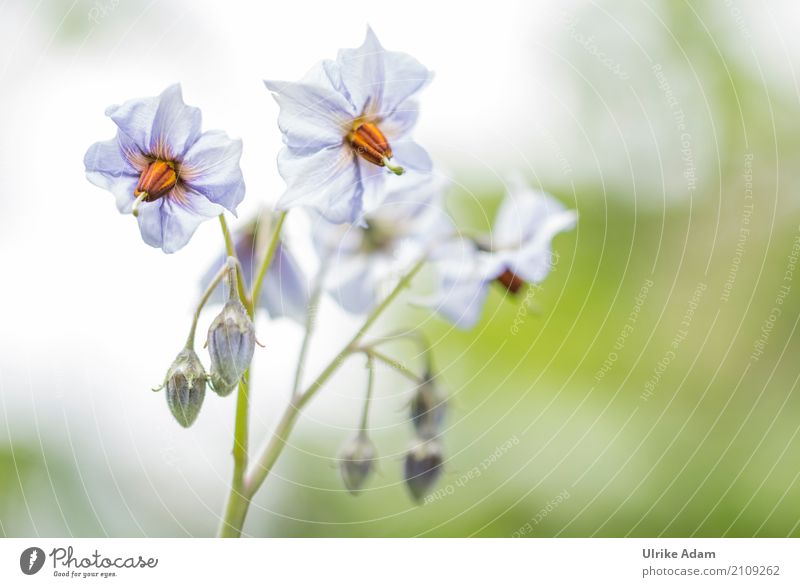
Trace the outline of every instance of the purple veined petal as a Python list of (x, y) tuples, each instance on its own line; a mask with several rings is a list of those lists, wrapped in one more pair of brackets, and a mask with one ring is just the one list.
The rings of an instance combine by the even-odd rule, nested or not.
[(369, 110), (381, 110), (380, 106), (383, 100), (384, 66), (384, 56), (385, 52), (371, 28), (367, 27), (366, 38), (359, 48), (342, 49), (338, 52), (337, 61), (342, 81), (349, 95), (350, 100), (359, 115), (365, 113)]
[(84, 159), (87, 179), (95, 185), (111, 192), (114, 196), (118, 210), (123, 213), (129, 213), (134, 199), (134, 191), (139, 179), (139, 172), (125, 156), (117, 138), (95, 143), (88, 149)]
[(381, 119), (379, 125), (381, 130), (391, 145), (391, 143), (408, 135), (415, 125), (419, 116), (419, 106), (417, 102), (412, 100), (407, 100), (389, 115)]
[(328, 60), (316, 65), (300, 82), (291, 82), (264, 80), (265, 85), (272, 93), (280, 108), (278, 125), (283, 135), (284, 143), (297, 154), (304, 154), (341, 144), (349, 126), (357, 115), (355, 110), (342, 90), (337, 68)]
[(188, 242), (198, 226), (204, 221), (220, 214), (223, 210), (220, 206), (209, 201), (201, 194), (186, 189), (180, 196), (176, 196), (173, 190), (170, 194), (154, 202), (143, 202), (139, 208), (138, 220), (143, 240), (151, 246), (160, 247), (166, 253), (173, 253), (185, 246)]
[(309, 298), (307, 279), (285, 243), (280, 242), (276, 248), (275, 255), (267, 271), (258, 304), (266, 309), (271, 318), (287, 317), (304, 324)]
[(139, 211), (137, 220), (142, 238), (147, 245), (161, 249), (163, 244), (162, 219), (162, 207), (166, 200), (163, 198), (152, 202), (142, 202), (139, 207)]
[(186, 197), (179, 199), (170, 196), (162, 207), (162, 223), (163, 243), (162, 248), (165, 253), (173, 253), (180, 249), (188, 243), (199, 224), (222, 213), (222, 207), (209, 201), (204, 195), (186, 189)]
[(354, 155), (351, 149), (344, 147), (330, 147), (308, 156), (298, 157), (294, 155), (287, 149), (283, 149), (279, 155), (278, 162), (279, 171), (287, 182), (287, 188), (275, 207), (280, 210), (285, 210), (298, 205), (307, 206), (315, 209), (331, 222), (354, 222), (361, 209), (362, 186), (358, 166), (354, 160)]
[(185, 105), (182, 99), (180, 85), (176, 84), (169, 87), (156, 97), (129, 100), (123, 104), (107, 108), (106, 113), (117, 125), (120, 131), (125, 137), (129, 147), (136, 146), (140, 152), (172, 159), (182, 155), (186, 148), (194, 142), (200, 134), (201, 118), (200, 109)]
[(393, 161), (407, 169), (425, 173), (431, 173), (433, 166), (432, 160), (426, 151), (416, 143), (410, 140), (406, 140), (396, 142), (392, 144), (393, 156)]
[(430, 81), (432, 74), (414, 58), (405, 53), (384, 50), (372, 29), (368, 27), (364, 42), (358, 49), (341, 49), (336, 59), (340, 66), (342, 80), (350, 95), (351, 100), (360, 113), (381, 118), (388, 117), (404, 102), (421, 89)]
[(209, 201), (221, 205), (236, 216), (236, 208), (244, 198), (245, 186), (239, 163), (242, 151), (242, 140), (231, 140), (223, 131), (210, 131), (205, 133), (196, 140), (184, 155), (180, 169), (180, 177), (190, 188), (203, 194)]
[(153, 122), (150, 140), (151, 153), (157, 153), (165, 152), (177, 157), (182, 156), (191, 145), (200, 137), (202, 120), (200, 108), (186, 105), (182, 98), (181, 84), (174, 84), (162, 92), (159, 97), (159, 101)]

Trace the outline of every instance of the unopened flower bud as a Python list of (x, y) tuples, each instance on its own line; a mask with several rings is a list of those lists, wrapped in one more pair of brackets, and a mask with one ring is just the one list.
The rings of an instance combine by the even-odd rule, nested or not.
[(363, 431), (348, 441), (340, 452), (339, 461), (340, 472), (345, 486), (351, 494), (357, 495), (372, 472), (377, 456), (376, 447)]
[(441, 444), (435, 440), (422, 440), (413, 446), (406, 455), (405, 464), (405, 482), (414, 500), (420, 502), (437, 481), (441, 474), (443, 462)]
[(213, 321), (208, 332), (208, 348), (211, 361), (211, 378), (212, 387), (219, 396), (226, 396), (235, 388), (250, 365), (253, 355), (256, 341), (254, 325), (241, 302), (236, 297), (227, 301), (221, 312)]
[(417, 388), (411, 403), (411, 418), (418, 435), (421, 439), (431, 439), (439, 434), (444, 419), (446, 408), (446, 401), (440, 392), (438, 386), (434, 383), (432, 374), (427, 373), (423, 381)]
[(166, 397), (167, 403), (173, 415), (181, 426), (188, 427), (194, 422), (201, 408), (205, 396), (206, 380), (206, 374), (203, 366), (199, 358), (193, 350), (186, 348), (179, 353), (168, 371), (164, 386), (166, 390)]

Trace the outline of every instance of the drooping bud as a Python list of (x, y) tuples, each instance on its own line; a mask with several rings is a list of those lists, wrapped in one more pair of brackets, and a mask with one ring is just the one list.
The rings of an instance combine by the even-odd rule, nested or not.
[(226, 303), (221, 312), (214, 320), (209, 328), (208, 335), (208, 348), (211, 361), (210, 376), (212, 387), (219, 396), (226, 396), (232, 392), (248, 369), (252, 359), (256, 342), (254, 325), (243, 305), (238, 298), (231, 298)]
[(168, 372), (163, 386), (166, 390), (166, 401), (173, 415), (181, 426), (188, 427), (195, 421), (203, 403), (205, 393), (207, 377), (203, 366), (199, 358), (192, 349), (186, 348), (178, 354)]
[(497, 281), (501, 284), (512, 294), (517, 294), (521, 288), (525, 285), (526, 282), (509, 269), (506, 269), (501, 275), (497, 277)]
[(440, 392), (438, 387), (433, 380), (433, 374), (426, 373), (423, 381), (417, 388), (411, 403), (411, 416), (412, 422), (419, 437), (423, 439), (432, 439), (440, 433), (446, 410), (446, 401)]
[(365, 160), (378, 166), (385, 167), (397, 175), (401, 175), (405, 172), (403, 168), (392, 164), (390, 161), (393, 155), (392, 150), (386, 138), (379, 128), (374, 123), (368, 122), (359, 122), (348, 134), (346, 138), (348, 142), (355, 152)]
[(365, 432), (361, 431), (344, 445), (339, 456), (339, 467), (343, 482), (345, 486), (351, 494), (357, 495), (372, 472), (377, 458), (376, 448)]
[(177, 175), (174, 163), (158, 159), (151, 162), (141, 174), (137, 186), (134, 191), (134, 194), (137, 198), (145, 193), (144, 201), (149, 202), (155, 201), (163, 196), (177, 184)]
[(422, 440), (413, 446), (406, 455), (405, 462), (405, 482), (414, 500), (420, 502), (437, 481), (441, 474), (443, 461), (441, 445), (437, 440)]

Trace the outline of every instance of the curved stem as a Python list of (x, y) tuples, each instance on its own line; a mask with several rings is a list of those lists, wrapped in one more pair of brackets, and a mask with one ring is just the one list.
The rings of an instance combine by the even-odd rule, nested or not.
[(397, 297), (410, 283), (423, 266), (426, 260), (423, 256), (397, 284), (388, 296), (376, 307), (353, 337), (303, 393), (291, 399), (270, 439), (260, 453), (246, 478), (245, 491), (251, 499), (267, 478), (285, 446), (299, 413), (349, 356), (358, 351), (358, 344), (368, 330)]
[[(235, 250), (230, 231), (228, 227), (224, 214), (219, 214), (219, 219), (225, 243), (226, 251), (228, 257), (232, 257), (238, 260)], [(251, 301), (248, 297), (244, 280), (241, 269), (237, 273), (237, 281), (239, 297), (245, 307), (252, 316), (252, 309), (253, 305)]]
[(205, 305), (226, 273), (231, 270), (231, 266), (236, 267), (235, 260), (229, 257), (229, 261), (220, 270), (211, 282), (201, 297), (196, 308), (186, 343), (185, 348), (190, 349), (194, 348), (194, 343), (197, 325), (202, 310)]
[(433, 371), (431, 347), (426, 337), (421, 333), (417, 331), (400, 332), (394, 335), (390, 335), (381, 339), (374, 341), (367, 345), (370, 349), (374, 350), (376, 346), (387, 344), (402, 339), (406, 339), (416, 343), (424, 360), (424, 366), (427, 373), (431, 373)]
[(285, 211), (279, 214), (272, 235), (268, 248), (263, 258), (256, 278), (252, 285), (251, 295), (250, 298), (252, 303), (249, 309), (251, 316), (254, 314), (255, 308), (258, 304), (264, 279), (271, 263), (278, 245), (283, 224), (288, 213)]
[(410, 369), (398, 361), (376, 350), (370, 346), (366, 346), (360, 348), (366, 355), (379, 361), (391, 368), (396, 370), (416, 384), (419, 384), (423, 382), (423, 378), (417, 375)]

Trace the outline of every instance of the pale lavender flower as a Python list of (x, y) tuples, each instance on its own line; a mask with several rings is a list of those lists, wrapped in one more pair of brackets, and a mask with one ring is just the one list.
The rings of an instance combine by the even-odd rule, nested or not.
[[(256, 307), (264, 308), (272, 318), (287, 317), (303, 324), (309, 297), (307, 280), (301, 268), (285, 242), (280, 240), (270, 265), (267, 270)], [(268, 213), (264, 213), (233, 235), (234, 249), (241, 266), (242, 274), (246, 287), (250, 289), (260, 266), (271, 236), (271, 221)], [(201, 287), (204, 291), (227, 260), (227, 255), (223, 253), (216, 262), (211, 265), (201, 280)], [(225, 299), (224, 289), (221, 283), (213, 299), (221, 304)]]
[(417, 120), (418, 108), (413, 96), (427, 84), (432, 74), (414, 58), (404, 53), (385, 51), (372, 30), (368, 28), (365, 41), (360, 48), (340, 50), (335, 61), (325, 60), (318, 64), (299, 82), (264, 81), (280, 106), (279, 124), (285, 146), (278, 158), (279, 171), (287, 183), (287, 189), (277, 204), (280, 210), (300, 205), (311, 207), (332, 222), (355, 222), (364, 210), (369, 211), (379, 204), (384, 194), (383, 187), (391, 173), (402, 174), (405, 168), (425, 172), (430, 171), (432, 164), (426, 152), (408, 137)]
[(517, 294), (526, 283), (538, 283), (544, 280), (552, 268), (551, 241), (557, 234), (575, 227), (577, 215), (546, 193), (532, 189), (520, 181), (513, 181), (497, 214), (491, 239), (481, 240), (462, 239), (448, 245), (448, 250), (440, 253), (442, 259), (437, 265), (441, 283), (432, 304), (439, 313), (461, 328), (471, 328), (477, 323), (491, 283), (498, 282), (511, 294)]
[(183, 102), (179, 84), (169, 87), (157, 97), (130, 100), (119, 106), (110, 106), (105, 112), (119, 128), (114, 139), (93, 144), (84, 157), (87, 178), (94, 184), (113, 193), (120, 213), (132, 213), (137, 216), (142, 238), (148, 245), (161, 248), (166, 253), (172, 253), (186, 245), (199, 224), (222, 213), (226, 209), (235, 214), (237, 205), (243, 200), (245, 188), (239, 164), (242, 147), (241, 140), (232, 140), (222, 131), (201, 132), (201, 114), (199, 108), (188, 106)]
[(378, 208), (358, 218), (355, 224), (332, 224), (321, 218), (313, 226), (314, 243), (322, 262), (328, 266), (326, 288), (345, 310), (352, 313), (363, 313), (372, 308), (379, 298), (380, 286), (394, 275), (399, 276), (412, 263), (423, 255), (432, 254), (436, 242), (445, 240), (455, 233), (454, 224), (446, 212), (442, 200), (443, 182), (428, 176), (409, 176), (399, 178), (395, 189), (391, 190)]

